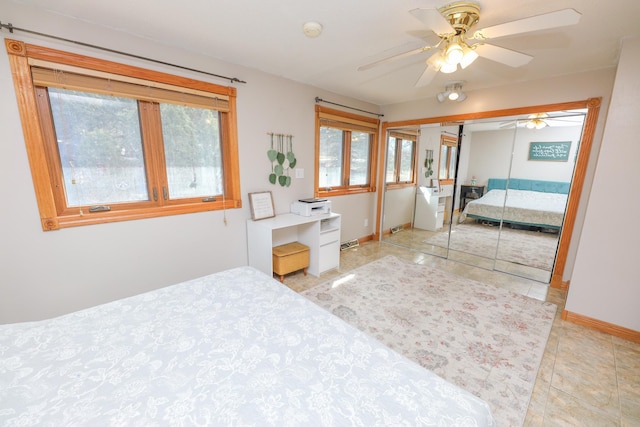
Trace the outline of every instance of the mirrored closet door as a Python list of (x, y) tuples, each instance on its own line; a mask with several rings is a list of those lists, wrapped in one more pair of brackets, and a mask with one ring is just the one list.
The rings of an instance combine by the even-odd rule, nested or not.
[[(553, 269), (583, 128), (586, 109), (567, 111), (557, 111), (443, 124), (435, 123), (400, 129), (391, 129), (387, 132), (386, 179), (382, 210), (382, 241), (488, 269), (496, 270), (549, 283)], [(401, 164), (407, 165), (409, 152), (414, 152), (415, 186), (410, 183), (407, 171), (399, 180)]]
[[(575, 171), (576, 160), (582, 136), (586, 111), (556, 111), (543, 113), (517, 121), (511, 169), (508, 181), (504, 184), (505, 204), (503, 209), (499, 248), (497, 252), (495, 269), (545, 282), (549, 281), (553, 270), (561, 232), (564, 224), (569, 194)], [(488, 188), (502, 188), (502, 181), (491, 181)]]

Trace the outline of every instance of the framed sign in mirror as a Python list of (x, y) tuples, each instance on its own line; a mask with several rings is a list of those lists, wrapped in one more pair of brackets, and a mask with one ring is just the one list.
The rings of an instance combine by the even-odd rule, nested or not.
[(273, 199), (271, 191), (265, 191), (263, 192), (259, 192), (249, 193), (249, 197), (251, 216), (253, 220), (257, 220), (274, 217), (275, 216)]
[(562, 161), (564, 162), (568, 161), (571, 147), (571, 141), (565, 141), (561, 142), (532, 142), (530, 143), (528, 160), (533, 161)]

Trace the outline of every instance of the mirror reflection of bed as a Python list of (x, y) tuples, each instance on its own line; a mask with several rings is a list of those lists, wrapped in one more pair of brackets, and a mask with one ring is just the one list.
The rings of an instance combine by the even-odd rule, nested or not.
[[(398, 189), (386, 188), (383, 206), (383, 241), (412, 248), (418, 251), (528, 278), (546, 283), (550, 282), (574, 171), (576, 154), (580, 143), (586, 110), (546, 112), (545, 126), (529, 126), (529, 115), (473, 120), (443, 126), (436, 124), (420, 126), (417, 143), (418, 165), (423, 166), (425, 154), (431, 149), (435, 151), (434, 174), (428, 177), (424, 175), (424, 167), (418, 167), (418, 187)], [(454, 179), (449, 181), (441, 179), (440, 136), (444, 133), (461, 135)], [(425, 219), (425, 212), (430, 216), (433, 211), (433, 193), (431, 188), (434, 177), (438, 184), (440, 210), (445, 205), (444, 217), (433, 227), (433, 218)], [(460, 192), (475, 187), (481, 193), (469, 196)]]
[(558, 237), (562, 226), (570, 186), (570, 182), (562, 182), (514, 178), (508, 179), (489, 178), (487, 185), (487, 191), (482, 197), (469, 201), (461, 212), (451, 234), (450, 246), (451, 250), (459, 250), (482, 256), (489, 248), (497, 248), (495, 255), (496, 264), (495, 269), (536, 278), (541, 281), (547, 281), (552, 270), (558, 243)]

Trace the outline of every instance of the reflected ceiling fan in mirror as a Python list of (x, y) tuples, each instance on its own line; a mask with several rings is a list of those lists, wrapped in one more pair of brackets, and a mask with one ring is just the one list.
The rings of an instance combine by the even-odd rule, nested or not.
[(524, 126), (528, 129), (541, 129), (549, 125), (545, 119), (549, 117), (549, 115), (545, 113), (537, 113), (529, 116)]
[(582, 126), (584, 121), (584, 113), (580, 112), (570, 112), (561, 111), (557, 112), (546, 113), (544, 112), (531, 114), (524, 118), (516, 119), (503, 122), (499, 125), (499, 129), (506, 129), (520, 127), (533, 130), (542, 129), (546, 127), (567, 126)]
[(523, 66), (531, 60), (533, 56), (487, 43), (488, 40), (513, 35), (544, 30), (577, 24), (582, 15), (573, 9), (566, 9), (534, 16), (476, 30), (474, 28), (480, 19), (480, 5), (474, 2), (461, 1), (448, 4), (440, 8), (420, 8), (411, 10), (410, 13), (435, 33), (441, 39), (435, 44), (429, 45), (361, 66), (358, 70), (363, 71), (387, 62), (430, 51), (436, 51), (426, 61), (426, 68), (418, 80), (415, 86), (423, 86), (429, 83), (438, 72), (447, 73), (454, 73), (459, 67), (465, 69), (480, 56), (487, 59), (513, 67)]

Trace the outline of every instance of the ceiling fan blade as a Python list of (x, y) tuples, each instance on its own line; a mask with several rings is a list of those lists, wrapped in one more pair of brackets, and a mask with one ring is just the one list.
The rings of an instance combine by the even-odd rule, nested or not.
[(534, 57), (523, 53), (490, 44), (480, 44), (475, 49), (479, 56), (484, 58), (510, 66), (515, 68), (527, 64)]
[(432, 46), (426, 46), (406, 52), (389, 57), (367, 64), (361, 66), (356, 69), (359, 71), (364, 71), (370, 69), (383, 63), (394, 61), (403, 58), (407, 57), (424, 52), (433, 48)]
[(478, 30), (474, 33), (473, 38), (481, 40), (484, 39), (490, 39), (536, 31), (578, 24), (581, 14), (573, 9), (564, 9), (561, 10), (504, 23)]
[(504, 129), (515, 128), (516, 126), (516, 122), (514, 121), (510, 121), (508, 122), (503, 122), (499, 124), (499, 129)]
[(418, 80), (415, 85), (415, 87), (419, 87), (424, 86), (430, 83), (436, 75), (438, 71), (432, 67), (428, 65)]
[(418, 8), (410, 11), (409, 13), (411, 14), (428, 28), (438, 34), (444, 34), (455, 33), (456, 31), (445, 18), (437, 9), (429, 8)]

